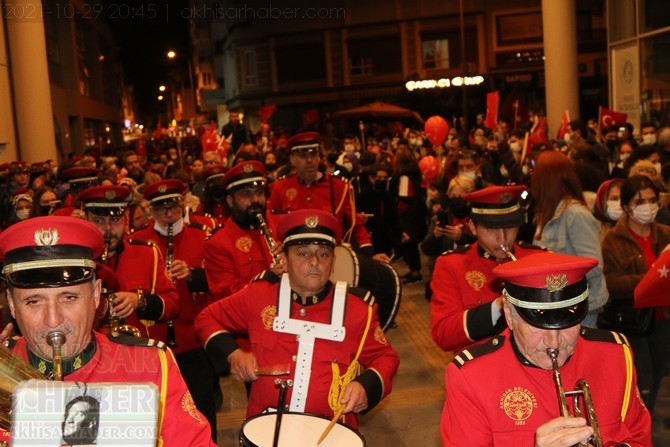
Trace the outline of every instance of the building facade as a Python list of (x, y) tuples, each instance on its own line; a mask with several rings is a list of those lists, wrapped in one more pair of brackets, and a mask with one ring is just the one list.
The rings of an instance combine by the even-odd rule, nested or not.
[[(291, 2), (291, 8), (252, 7), (253, 2), (240, 1), (228, 2), (196, 1), (193, 8), (201, 13), (201, 26), (208, 26), (213, 48), (213, 65), (218, 89), (201, 91), (202, 102), (218, 109), (219, 122), (227, 122), (226, 111), (236, 109), (244, 112), (252, 129), (259, 124), (254, 112), (264, 105), (275, 104), (278, 108), (271, 121), (291, 132), (305, 127), (310, 118), (317, 116), (337, 132), (358, 125), (331, 119), (334, 112), (378, 100), (393, 103), (416, 111), (425, 118), (438, 114), (454, 122), (465, 114), (470, 123), (477, 114), (486, 112), (485, 96), (488, 91), (499, 90), (501, 99), (501, 113), (511, 120), (522, 119), (526, 108), (545, 103), (545, 87), (542, 0), (512, 0), (503, 2), (487, 0), (433, 2), (429, 0), (338, 0), (321, 8), (308, 1)], [(577, 32), (577, 53), (574, 62), (578, 74), (579, 110), (571, 111), (574, 117), (596, 117), (599, 105), (608, 106), (608, 69), (605, 0), (575, 0), (575, 22), (565, 28)]]

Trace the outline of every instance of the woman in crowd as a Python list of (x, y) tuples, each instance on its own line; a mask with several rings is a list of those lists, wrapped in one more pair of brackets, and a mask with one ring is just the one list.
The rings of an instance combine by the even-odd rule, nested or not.
[(603, 275), (603, 266), (598, 223), (586, 205), (581, 186), (573, 164), (565, 154), (555, 151), (545, 151), (538, 156), (531, 184), (531, 190), (534, 200), (534, 219), (535, 227), (534, 244), (547, 248), (555, 252), (598, 259), (600, 263), (586, 274), (589, 285), (589, 313), (582, 324), (588, 327), (596, 327), (597, 315), (608, 300), (607, 289)]
[(621, 186), (624, 180), (620, 178), (614, 178), (603, 182), (599, 187), (596, 196), (596, 201), (593, 210), (594, 217), (598, 220), (600, 239), (602, 241), (609, 230), (612, 229), (623, 213), (620, 200)]
[[(634, 289), (657, 257), (670, 242), (670, 227), (654, 222), (659, 206), (659, 189), (655, 182), (643, 175), (634, 175), (625, 180), (621, 187), (621, 207), (624, 213), (613, 229), (608, 233), (603, 241), (602, 248), (604, 263), (604, 271), (610, 296), (610, 302), (602, 316), (608, 315), (610, 306), (619, 308), (618, 313), (628, 306), (632, 312)], [(661, 381), (667, 370), (667, 365), (670, 358), (670, 322), (666, 317), (662, 308), (657, 308), (654, 319), (656, 324), (650, 329), (639, 327), (639, 333), (630, 332), (626, 334), (633, 350), (635, 364), (638, 375), (638, 386), (645, 404), (651, 412), (654, 408)], [(652, 331), (647, 335), (643, 334)]]

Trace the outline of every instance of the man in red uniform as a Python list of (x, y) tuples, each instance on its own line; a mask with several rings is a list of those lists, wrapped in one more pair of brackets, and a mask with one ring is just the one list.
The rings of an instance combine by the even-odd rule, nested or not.
[[(98, 229), (82, 219), (61, 216), (35, 217), (19, 223), (0, 234), (0, 257), (4, 263), (3, 271), (8, 283), (7, 297), (10, 309), (24, 337), (5, 340), (15, 355), (28, 362), (39, 371), (47, 375), (53, 371), (53, 350), (47, 341), (49, 333), (60, 332), (64, 339), (61, 347), (63, 380), (81, 382), (150, 382), (156, 385), (161, 395), (157, 431), (158, 445), (171, 446), (215, 446), (210, 437), (210, 429), (206, 420), (197, 410), (171, 353), (164, 344), (148, 339), (100, 334), (92, 328), (101, 292), (101, 283), (95, 276), (95, 259), (103, 251), (104, 241)], [(4, 441), (10, 433), (3, 433)]]
[[(369, 291), (355, 288), (349, 289), (345, 282), (331, 283), (329, 279), (334, 259), (334, 248), (341, 236), (341, 224), (331, 213), (317, 210), (300, 210), (292, 213), (278, 224), (278, 235), (285, 247), (287, 272), (280, 278), (267, 270), (249, 285), (236, 293), (207, 307), (196, 319), (197, 334), (217, 370), (224, 370), (229, 362), (231, 374), (240, 381), (253, 381), (246, 414), (250, 417), (278, 404), (278, 394), (272, 374), (279, 374), (291, 383), (285, 398), (290, 411), (320, 415), (330, 418), (343, 406), (345, 424), (357, 427), (357, 413), (369, 411), (391, 392), (392, 380), (398, 369), (399, 357), (387, 341), (378, 321), (374, 300)], [(233, 337), (238, 334), (248, 334), (251, 345), (250, 351), (241, 350)]]
[(81, 209), (81, 204), (78, 197), (82, 191), (92, 186), (100, 184), (98, 179), (99, 170), (95, 168), (76, 166), (67, 169), (62, 172), (62, 177), (68, 181), (69, 188), (67, 193), (62, 202), (62, 207), (54, 211), (53, 215), (68, 216), (84, 218), (84, 213)]
[(537, 252), (538, 248), (523, 246), (516, 243), (519, 227), (524, 221), (524, 211), (519, 202), (519, 198), (526, 186), (491, 186), (466, 195), (462, 198), (471, 203), (471, 232), (477, 236), (477, 242), (460, 250), (449, 251), (437, 258), (431, 281), (433, 295), (431, 299), (431, 331), (433, 339), (443, 350), (457, 352), (474, 342), (497, 334), (505, 328), (505, 322), (502, 313), (501, 285), (491, 271), (498, 265), (510, 261), (511, 256), (518, 258)]
[(174, 352), (182, 374), (193, 396), (196, 406), (206, 417), (212, 427), (212, 437), (216, 437), (216, 402), (220, 392), (218, 377), (208, 359), (203, 348), (195, 337), (193, 322), (196, 315), (210, 303), (212, 299), (208, 286), (203, 265), (204, 258), (203, 247), (208, 234), (207, 228), (195, 223), (185, 224), (183, 216), (183, 194), (187, 186), (177, 179), (168, 179), (156, 182), (148, 186), (144, 192), (144, 198), (150, 202), (154, 219), (150, 226), (134, 233), (134, 237), (154, 242), (163, 256), (168, 274), (174, 283), (179, 297), (180, 312), (176, 320), (157, 324), (165, 329), (167, 342)]
[[(441, 420), (440, 429), (444, 446), (529, 446), (542, 447), (574, 445), (587, 441), (594, 434), (596, 425), (581, 417), (573, 417), (572, 400), (557, 394), (557, 377), (569, 392), (581, 377), (589, 384), (602, 444), (606, 446), (651, 446), (651, 419), (636, 387), (636, 376), (630, 346), (621, 334), (583, 327), (580, 323), (588, 313), (588, 285), (585, 274), (599, 263), (596, 259), (546, 252), (540, 252), (495, 268), (494, 273), (505, 282), (503, 293), (504, 316), (510, 328), (486, 342), (463, 351), (446, 368), (446, 398)], [(568, 409), (563, 413), (556, 401), (561, 399)], [(582, 414), (587, 415), (581, 402)]]
[(222, 177), (222, 186), (225, 192), (225, 203), (230, 216), (220, 228), (215, 231), (205, 243), (204, 250), (205, 271), (210, 289), (215, 299), (224, 298), (246, 286), (255, 276), (264, 270), (269, 269), (279, 277), (285, 270), (283, 262), (275, 262), (274, 256), (281, 261), (283, 248), (281, 244), (275, 240), (272, 223), (267, 221), (269, 236), (275, 243), (274, 251), (270, 252), (269, 243), (264, 239), (257, 215), (261, 215), (266, 221), (266, 201), (268, 193), (264, 165), (257, 161), (246, 161), (236, 165)]
[(116, 315), (130, 325), (140, 330), (141, 335), (166, 342), (165, 332), (158, 330), (163, 326), (154, 324), (176, 318), (179, 313), (179, 299), (174, 285), (167, 275), (164, 267), (165, 263), (157, 246), (151, 242), (125, 237), (125, 232), (128, 206), (130, 202), (130, 190), (122, 186), (95, 186), (82, 191), (79, 196), (86, 219), (98, 228), (104, 239), (106, 245), (99, 261), (111, 269), (118, 279), (118, 289), (114, 291), (113, 310)]
[(321, 160), (320, 149), (321, 142), (320, 135), (316, 132), (303, 132), (292, 137), (287, 143), (287, 147), (290, 152), (290, 161), (296, 173), (285, 178), (277, 180), (271, 184), (271, 194), (268, 207), (273, 213), (282, 214), (301, 209), (316, 209), (329, 212), (337, 217), (345, 229), (344, 239), (346, 243), (351, 240), (361, 253), (387, 263), (389, 259), (385, 253), (375, 253), (368, 233), (360, 216), (356, 213), (355, 200), (351, 186), (340, 179), (320, 170), (319, 165)]

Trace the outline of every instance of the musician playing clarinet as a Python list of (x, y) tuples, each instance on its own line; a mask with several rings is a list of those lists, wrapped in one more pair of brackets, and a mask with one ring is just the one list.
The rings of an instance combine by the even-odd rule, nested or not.
[[(205, 243), (204, 258), (206, 275), (211, 292), (215, 299), (221, 299), (243, 288), (257, 275), (265, 270), (270, 270), (279, 277), (285, 270), (283, 259), (283, 245), (276, 240), (274, 216), (266, 212), (267, 198), (269, 194), (266, 178), (266, 171), (264, 165), (257, 161), (245, 161), (237, 164), (224, 174), (221, 180), (222, 187), (225, 192), (225, 212), (229, 217), (210, 236)], [(262, 229), (259, 214), (267, 226), (267, 235)], [(271, 242), (267, 241), (274, 241), (274, 247), (270, 248)]]
[(205, 416), (211, 425), (213, 440), (216, 435), (216, 413), (217, 399), (220, 394), (218, 376), (214, 371), (203, 349), (195, 337), (193, 323), (195, 316), (212, 301), (203, 265), (203, 249), (205, 240), (208, 234), (207, 227), (193, 222), (185, 224), (183, 195), (186, 190), (186, 185), (177, 179), (166, 179), (151, 184), (144, 191), (144, 198), (150, 202), (153, 218), (145, 228), (134, 233), (132, 237), (153, 242), (159, 249), (166, 263), (165, 267), (176, 288), (179, 297), (180, 311), (176, 320), (157, 323), (165, 334), (164, 339), (174, 352), (178, 364), (195, 402), (196, 406)]
[[(286, 396), (289, 411), (319, 415), (330, 419), (343, 407), (343, 423), (357, 428), (357, 414), (369, 411), (391, 392), (392, 382), (399, 364), (398, 355), (388, 342), (380, 326), (374, 298), (370, 292), (359, 288), (350, 288), (343, 281), (333, 284), (330, 280), (334, 259), (334, 248), (341, 238), (342, 228), (338, 219), (328, 212), (317, 210), (297, 210), (285, 217), (277, 227), (278, 238), (283, 241), (286, 255), (286, 273), (279, 277), (267, 269), (245, 288), (207, 307), (196, 319), (196, 331), (216, 369), (220, 371), (230, 366), (231, 374), (239, 380), (252, 382), (246, 416), (256, 415), (268, 408), (277, 406), (278, 391), (274, 384), (277, 377), (291, 381)], [(248, 334), (250, 347), (243, 350), (237, 343), (234, 336)]]
[[(508, 328), (498, 335), (457, 355), (446, 369), (446, 399), (442, 415), (440, 429), (444, 446), (518, 446), (552, 447), (577, 445), (647, 447), (652, 446), (651, 419), (638, 390), (631, 348), (622, 334), (585, 327), (581, 324), (589, 309), (589, 287), (585, 275), (599, 263), (597, 259), (547, 252), (541, 252), (496, 267), (493, 272), (503, 283), (503, 309)], [(590, 389), (590, 399), (580, 398), (581, 416), (574, 410), (572, 391), (583, 393)], [(592, 408), (593, 412), (585, 411), (585, 406)]]
[[(8, 339), (9, 326), (0, 335), (0, 342), (5, 342), (16, 356), (21, 358), (48, 377), (54, 369), (62, 371), (63, 380), (80, 383), (82, 387), (88, 382), (148, 382), (156, 385), (161, 395), (157, 431), (157, 445), (168, 447), (197, 446), (215, 447), (207, 421), (195, 407), (189, 391), (171, 354), (164, 343), (144, 338), (137, 338), (119, 334), (102, 334), (93, 328), (97, 307), (100, 303), (101, 280), (96, 277), (95, 260), (103, 250), (104, 240), (99, 230), (92, 224), (79, 218), (59, 216), (29, 218), (14, 225), (0, 234), (0, 259), (3, 263), (3, 275), (8, 284), (7, 295), (10, 311), (24, 336)], [(61, 367), (54, 368), (54, 350), (49, 344), (49, 334), (60, 333), (64, 339), (60, 345)], [(34, 438), (35, 445), (45, 445), (57, 442), (59, 438), (51, 436), (50, 440), (44, 437)], [(133, 444), (132, 434), (128, 433), (118, 444)], [(7, 441), (9, 433), (0, 431), (0, 441)], [(108, 400), (100, 403), (107, 408), (113, 404)]]

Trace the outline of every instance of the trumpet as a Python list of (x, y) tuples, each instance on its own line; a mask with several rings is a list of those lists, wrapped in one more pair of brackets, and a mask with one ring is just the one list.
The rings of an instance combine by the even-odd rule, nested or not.
[(61, 350), (62, 346), (65, 342), (65, 336), (62, 332), (58, 331), (52, 331), (47, 334), (46, 338), (47, 344), (53, 349), (52, 360), (53, 365), (52, 376), (53, 380), (62, 381), (63, 377), (62, 366), (62, 354)]
[(139, 338), (141, 337), (141, 333), (139, 329), (134, 326), (127, 324), (121, 324), (121, 320), (114, 310), (113, 307), (113, 301), (115, 297), (115, 293), (106, 289), (103, 289), (103, 293), (106, 297), (108, 306), (108, 318), (105, 325), (111, 333), (121, 333), (133, 336)]
[(273, 265), (281, 264), (281, 259), (279, 255), (274, 253), (273, 252), (277, 244), (276, 242), (270, 233), (269, 229), (265, 220), (261, 213), (257, 213), (256, 216), (260, 230), (266, 242), (273, 260)]
[(517, 261), (517, 259), (507, 246), (502, 243), (499, 243), (499, 247), (511, 261)]
[(588, 383), (583, 378), (578, 380), (573, 391), (564, 391), (558, 364), (559, 349), (548, 348), (546, 351), (552, 362), (553, 376), (554, 381), (558, 398), (560, 415), (564, 417), (572, 417), (566, 400), (567, 396), (573, 396), (574, 417), (582, 417), (582, 414), (579, 396), (583, 398), (586, 413), (585, 417), (588, 423), (593, 429), (593, 434), (587, 441), (577, 444), (581, 447), (585, 447), (591, 444), (596, 447), (603, 447), (603, 442), (598, 423)]

